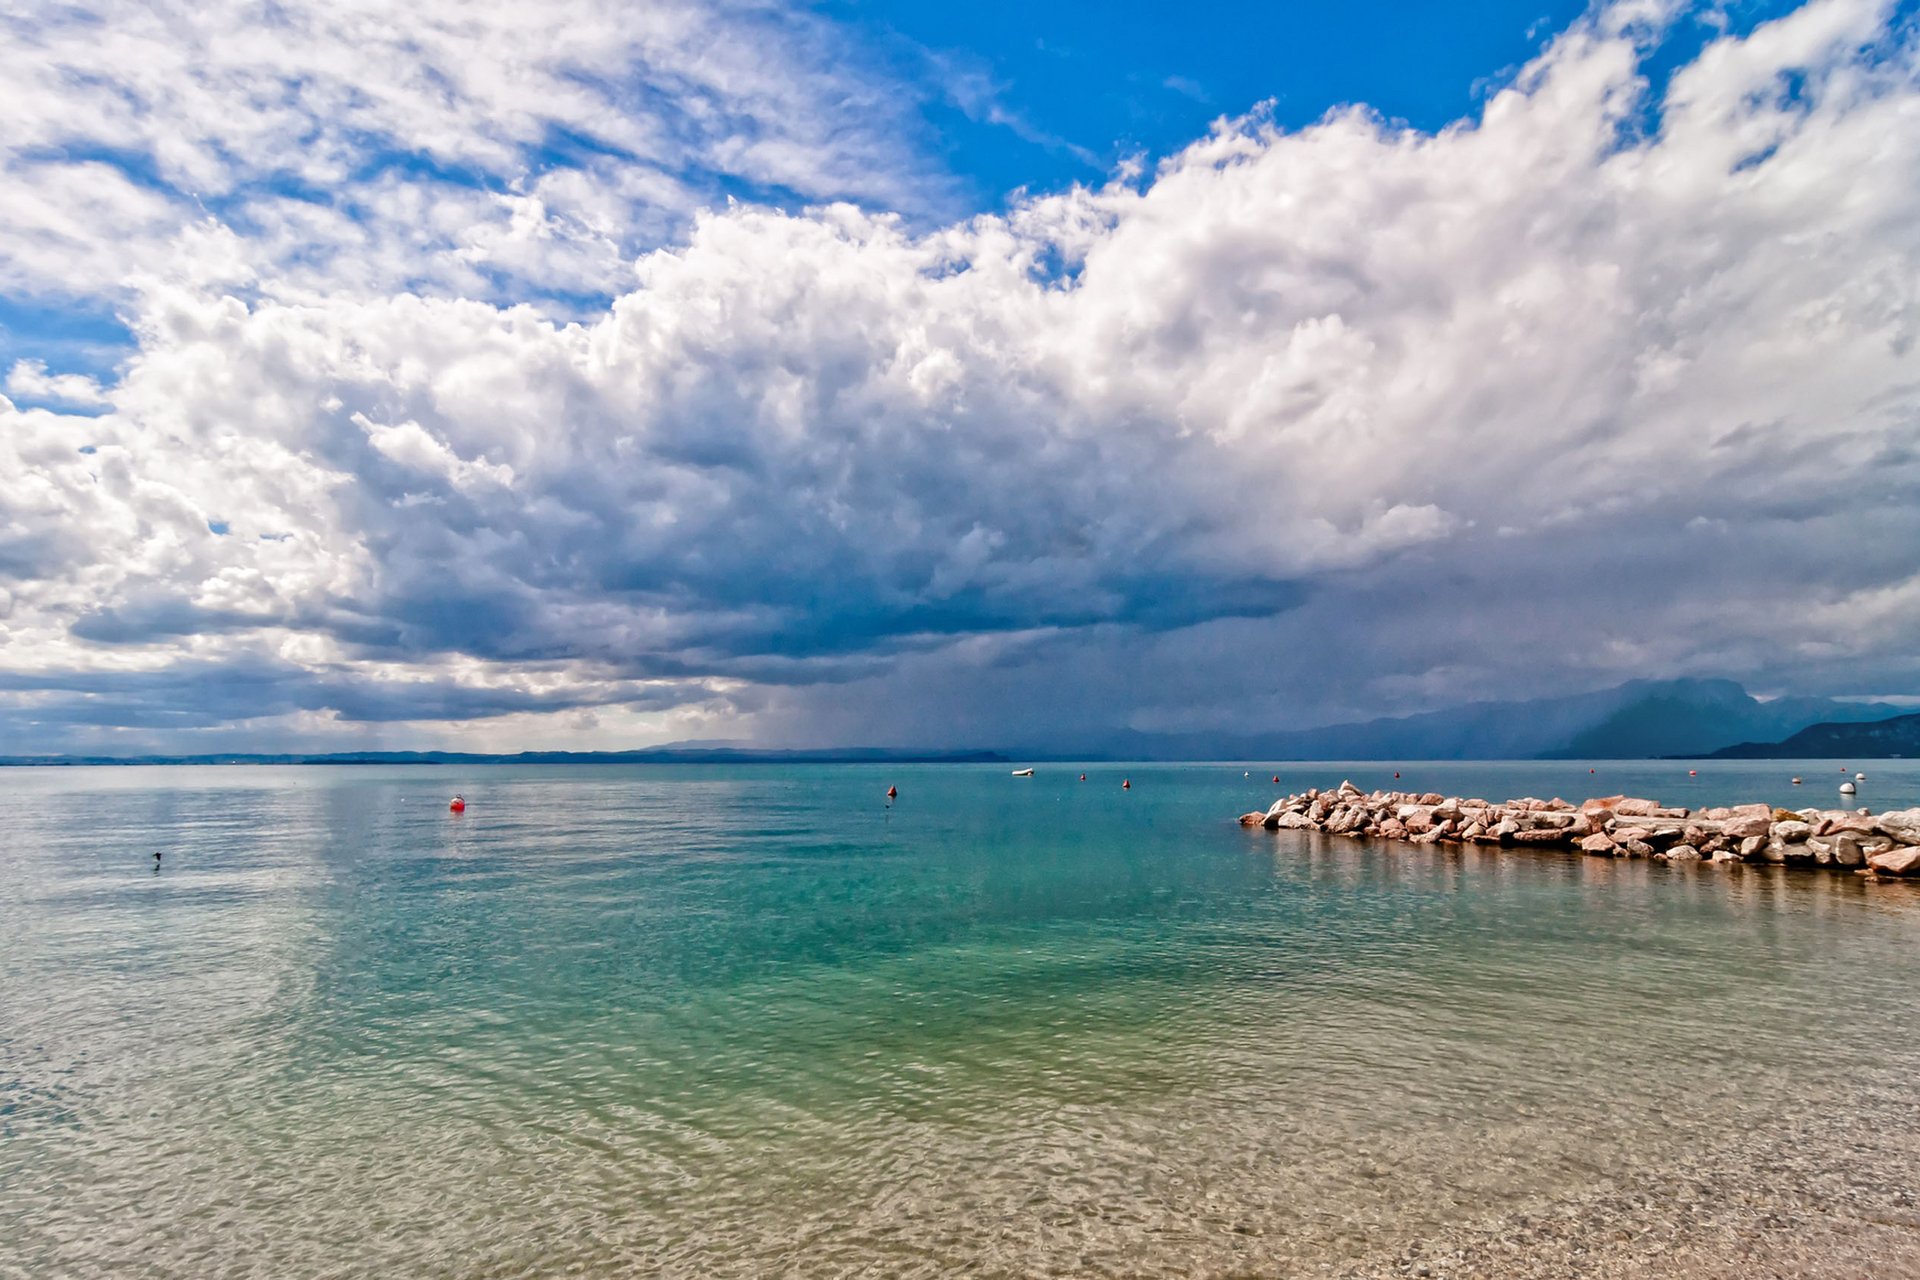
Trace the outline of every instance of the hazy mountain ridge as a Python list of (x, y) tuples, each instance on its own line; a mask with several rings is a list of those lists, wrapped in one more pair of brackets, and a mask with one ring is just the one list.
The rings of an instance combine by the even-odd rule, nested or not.
[(1779, 742), (1744, 742), (1713, 752), (1713, 758), (1730, 759), (1798, 758), (1819, 759), (1859, 759), (1920, 757), (1920, 712), (1866, 723), (1819, 723), (1807, 727)]
[(964, 750), (942, 752), (860, 748), (830, 749), (771, 749), (688, 747), (678, 745), (610, 752), (534, 751), (515, 753), (479, 753), (436, 751), (381, 751), (318, 753), (208, 753), (185, 755), (147, 755), (127, 757), (74, 755), (0, 757), (0, 766), (168, 765), (256, 764), (260, 765), (479, 764), (690, 764), (809, 763), (1007, 763), (1009, 758), (994, 751)]
[[(1554, 698), (1475, 703), (1409, 716), (1253, 735), (1129, 733), (1065, 745), (950, 750), (857, 747), (785, 749), (684, 742), (628, 751), (484, 753), (417, 751), (306, 753), (208, 753), (127, 757), (87, 756), (0, 757), (0, 764), (473, 764), (1006, 763), (1014, 759), (1305, 760), (1610, 759), (1800, 754), (1818, 757), (1827, 752), (1810, 746), (1831, 740), (1832, 755), (1920, 754), (1920, 743), (1901, 751), (1898, 727), (1878, 732), (1894, 745), (1870, 748), (1868, 737), (1846, 739), (1839, 729), (1920, 720), (1899, 705), (1805, 697), (1761, 701), (1730, 679), (1635, 680), (1612, 688)], [(1829, 737), (1805, 739), (1808, 749), (1788, 748), (1817, 727)]]
[(1149, 758), (1211, 758), (1302, 760), (1594, 759), (1703, 756), (1738, 743), (1780, 739), (1819, 722), (1852, 723), (1881, 720), (1902, 713), (1897, 705), (1802, 697), (1760, 701), (1731, 679), (1681, 679), (1664, 681), (1636, 680), (1608, 689), (1546, 699), (1474, 703), (1416, 715), (1225, 739), (1195, 735), (1141, 736), (1131, 745)]

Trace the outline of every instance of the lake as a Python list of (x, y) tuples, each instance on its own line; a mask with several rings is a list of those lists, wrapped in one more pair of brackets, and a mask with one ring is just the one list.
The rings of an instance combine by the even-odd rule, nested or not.
[[(1041, 765), (1025, 780), (1001, 766), (73, 768), (0, 770), (8, 817), (0, 897), (0, 1276), (1041, 1275), (1734, 1274), (1748, 1267), (1840, 1275), (1919, 1269), (1920, 889), (1803, 869), (1693, 866), (1384, 844), (1238, 828), (1237, 814), (1309, 785), (1390, 785), (1388, 765), (1242, 765)], [(1481, 796), (1643, 794), (1672, 803), (1838, 804), (1839, 762), (1403, 764), (1401, 787)], [(1920, 804), (1920, 762), (1871, 761), (1856, 802), (1881, 809)]]

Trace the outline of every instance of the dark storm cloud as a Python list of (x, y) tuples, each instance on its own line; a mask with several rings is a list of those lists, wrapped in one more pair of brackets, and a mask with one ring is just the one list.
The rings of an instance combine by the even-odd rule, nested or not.
[(186, 662), (155, 672), (0, 673), (0, 692), (32, 696), (15, 701), (17, 719), (53, 729), (70, 725), (120, 726), (132, 728), (203, 729), (245, 720), (308, 711), (332, 712), (343, 722), (360, 723), (481, 719), (526, 712), (544, 713), (618, 703), (626, 706), (668, 708), (711, 696), (710, 690), (696, 685), (634, 687), (622, 685), (586, 686), (545, 693), (513, 688), (481, 688), (446, 680), (421, 682), (372, 678), (360, 671), (316, 671), (280, 662), (226, 660), (218, 662)]

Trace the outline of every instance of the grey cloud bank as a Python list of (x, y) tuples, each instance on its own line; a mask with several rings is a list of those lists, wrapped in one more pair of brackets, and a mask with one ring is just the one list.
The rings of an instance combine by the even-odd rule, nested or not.
[(1476, 119), (1427, 136), (1349, 110), (1291, 134), (1254, 115), (1229, 121), (1146, 176), (1029, 199), (1000, 215), (924, 230), (871, 208), (736, 205), (699, 212), (597, 313), (572, 311), (253, 262), (251, 286), (149, 263), (113, 283), (139, 347), (106, 387), (23, 363), (0, 407), (0, 714), (16, 751), (288, 746), (603, 747), (694, 737), (922, 746), (1087, 742), (1141, 733), (1230, 737), (1486, 698), (1597, 689), (1637, 675), (1729, 675), (1767, 692), (1899, 695), (1920, 690), (1920, 64), (1913, 29), (1883, 4), (1820, 0), (1743, 38), (1718, 42), (1647, 102), (1648, 5), (1611, 6), (1562, 36)]

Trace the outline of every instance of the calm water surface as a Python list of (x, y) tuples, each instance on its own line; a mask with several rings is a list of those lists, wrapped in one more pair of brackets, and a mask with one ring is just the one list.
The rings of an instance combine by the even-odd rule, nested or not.
[[(1233, 815), (1271, 801), (1270, 766), (1098, 766), (1053, 766), (1018, 781), (1003, 767), (73, 769), (0, 771), (8, 819), (0, 872), (0, 1268), (5, 1276), (1271, 1274), (1357, 1265), (1470, 1224), (1555, 1219), (1631, 1194), (1684, 1246), (1724, 1209), (1899, 1224), (1919, 1156), (1912, 1081), (1920, 1077), (1920, 892), (1846, 876), (1417, 849), (1237, 828)], [(1837, 803), (1838, 761), (1714, 766), (1407, 765), (1402, 785), (1489, 797), (1629, 791), (1677, 802)], [(1869, 762), (1859, 804), (1920, 805), (1920, 763)], [(1390, 780), (1378, 766), (1286, 766), (1281, 787)]]

